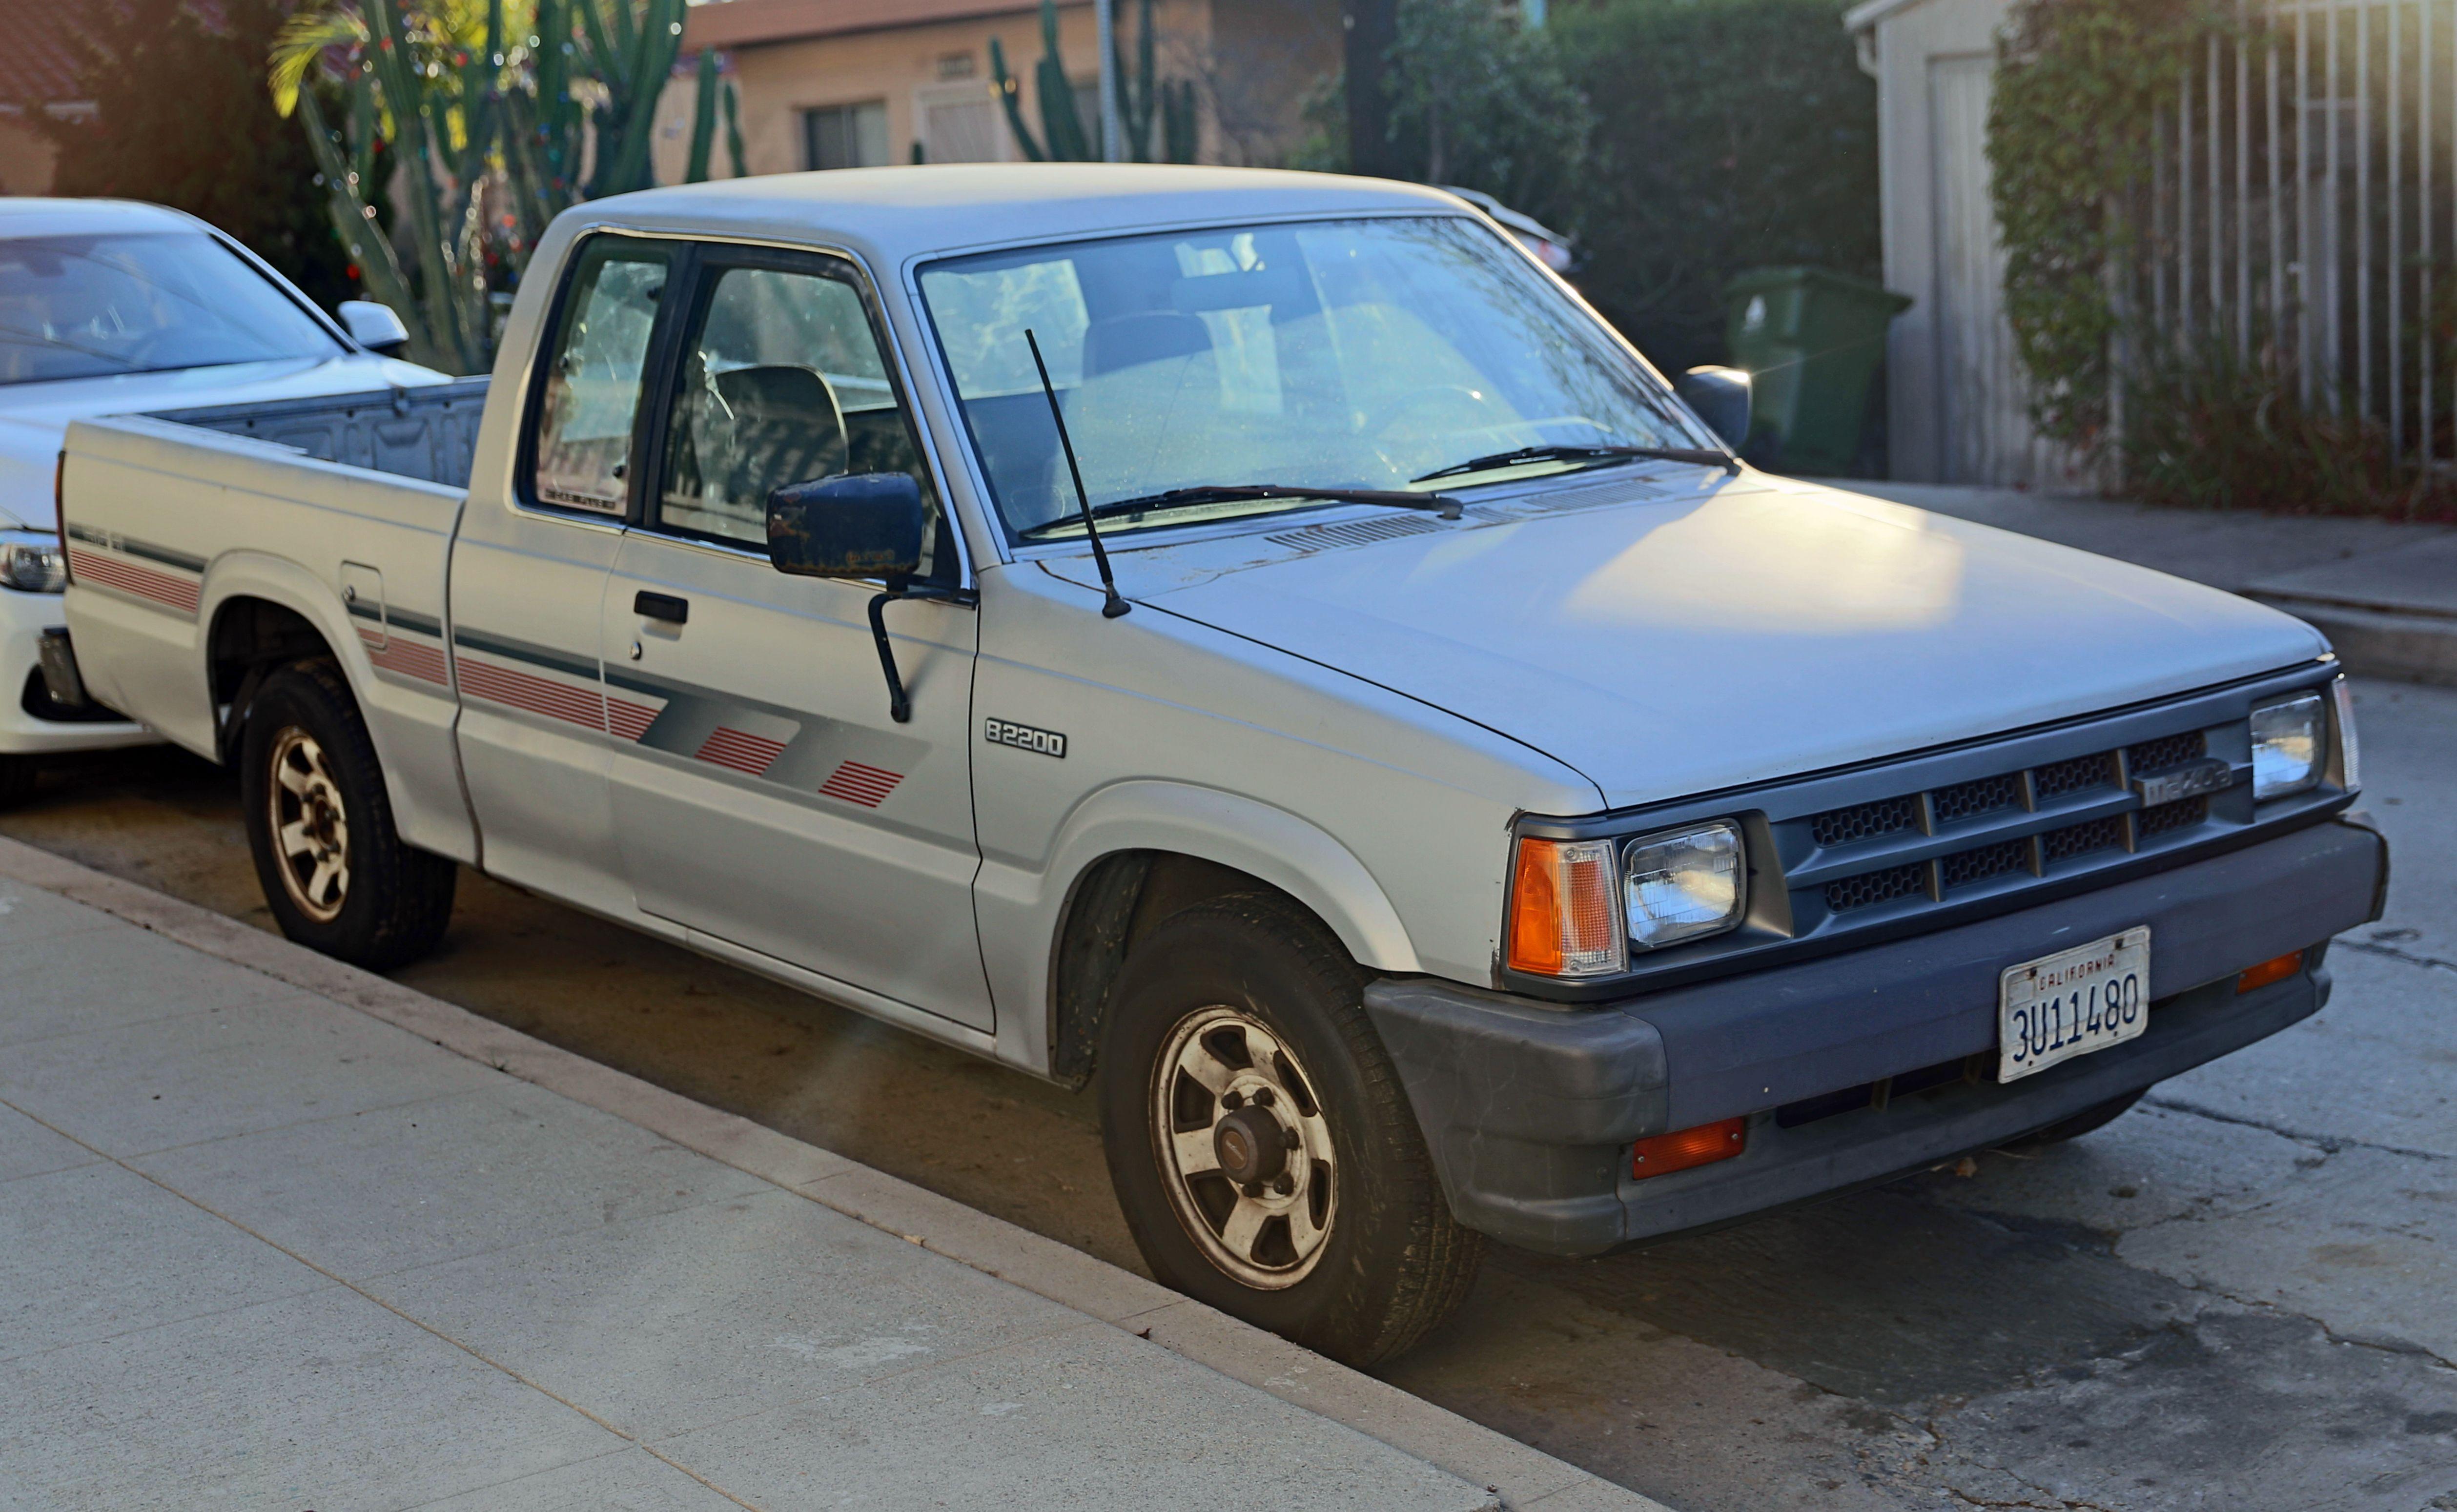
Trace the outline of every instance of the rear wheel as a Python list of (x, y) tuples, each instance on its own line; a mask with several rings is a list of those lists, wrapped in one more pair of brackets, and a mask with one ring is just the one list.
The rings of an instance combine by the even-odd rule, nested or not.
[(375, 970), (389, 969), (425, 954), (439, 940), (448, 920), (457, 875), (454, 862), (404, 845), (396, 833), (379, 761), (361, 713), (339, 671), (326, 661), (288, 666), (266, 679), (252, 704), (241, 742), (242, 804), (256, 867), (270, 909), (286, 937), (323, 953)]
[(2009, 1147), (2016, 1150), (2037, 1148), (2079, 1138), (2105, 1127), (2138, 1104), (2146, 1094), (2147, 1087), (2108, 1100), (2011, 1142)]
[(1163, 1283), (1345, 1362), (1365, 1365), (1406, 1350), (1464, 1299), (1481, 1253), (1481, 1238), (1452, 1218), (1403, 1089), (1360, 1004), (1365, 976), (1316, 921), (1272, 894), (1214, 899), (1167, 920), (1137, 944), (1120, 975), (1104, 1038), (1099, 1090), (1108, 1159), (1121, 1204), (1142, 1253)]

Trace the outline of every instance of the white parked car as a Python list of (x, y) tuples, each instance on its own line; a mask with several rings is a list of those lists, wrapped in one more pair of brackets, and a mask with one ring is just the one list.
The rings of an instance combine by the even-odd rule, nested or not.
[(659, 190), (582, 205), (554, 222), (514, 305), (491, 383), (78, 423), (65, 472), (74, 661), (98, 697), (238, 772), (267, 902), (290, 937), (376, 968), (411, 960), (444, 930), (458, 862), (1049, 1079), (1094, 1087), (1123, 1210), (1154, 1272), (1171, 1285), (1350, 1361), (1404, 1349), (1464, 1295), (1482, 1238), (1585, 1256), (1871, 1182), (2012, 1139), (2070, 1137), (2116, 1116), (2153, 1083), (2267, 1036), (2322, 1005), (2330, 936), (2380, 914), (2385, 848), (2351, 818), (2357, 753), (2343, 680), (2314, 630), (2239, 597), (2047, 544), (1747, 469), (1568, 288), (1483, 217), (1440, 192), (1332, 176), (1198, 168), (1047, 165), (847, 171)]
[[(55, 476), (63, 433), (70, 421), (95, 415), (436, 383), (444, 375), (381, 356), (315, 309), (303, 295), (244, 248), (195, 217), (157, 206), (117, 201), (0, 197), (0, 804), (24, 795), (43, 756), (149, 741), (150, 733), (105, 709), (66, 707), (52, 698), (37, 670), (39, 637), (60, 624), (64, 568), (53, 511)], [(378, 305), (346, 310), (378, 343), (402, 340), (399, 321)]]

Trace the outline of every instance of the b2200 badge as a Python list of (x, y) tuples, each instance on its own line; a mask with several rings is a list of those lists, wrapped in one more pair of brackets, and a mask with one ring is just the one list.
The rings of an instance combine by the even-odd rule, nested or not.
[(1063, 734), (1043, 730), (992, 716), (984, 720), (984, 738), (992, 743), (1060, 758), (1065, 756), (1067, 736)]

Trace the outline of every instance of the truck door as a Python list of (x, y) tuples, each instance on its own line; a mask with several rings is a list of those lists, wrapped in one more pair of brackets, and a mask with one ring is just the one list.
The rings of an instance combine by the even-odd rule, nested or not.
[[(624, 864), (640, 908), (727, 942), (985, 1031), (992, 1019), (969, 896), (979, 862), (971, 807), (967, 732), (976, 612), (945, 602), (897, 602), (884, 611), (910, 700), (910, 722), (895, 721), (866, 613), (878, 585), (783, 576), (767, 560), (764, 501), (775, 487), (848, 472), (906, 471), (938, 500), (864, 286), (851, 263), (816, 255), (702, 246), (650, 465), (655, 479), (639, 524), (622, 542), (604, 606), (612, 807)], [(925, 557), (930, 581), (958, 582), (959, 549), (942, 514)]]
[(630, 902), (608, 804), (606, 770), (609, 757), (598, 654), (605, 589), (632, 503), (644, 386), (669, 283), (679, 286), (682, 247), (600, 234), (574, 250), (546, 334), (532, 391), (524, 397), (523, 432), (509, 498), (474, 492), (453, 549), (450, 587), (452, 654), (462, 711), (457, 727), (462, 764), (489, 874), (618, 915)]

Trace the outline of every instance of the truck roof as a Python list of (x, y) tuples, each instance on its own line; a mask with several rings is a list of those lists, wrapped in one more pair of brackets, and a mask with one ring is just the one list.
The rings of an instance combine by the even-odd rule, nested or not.
[(0, 239), (51, 236), (204, 230), (203, 223), (183, 213), (162, 206), (132, 200), (0, 197)]
[(1429, 213), (1476, 214), (1463, 202), (1436, 189), (1387, 180), (1290, 171), (1178, 165), (1052, 163), (1005, 163), (850, 169), (758, 176), (645, 191), (589, 202), (567, 213), (582, 223), (796, 240), (821, 237), (850, 245), (888, 264), (979, 245), (1117, 234), (1186, 224), (1350, 214)]

